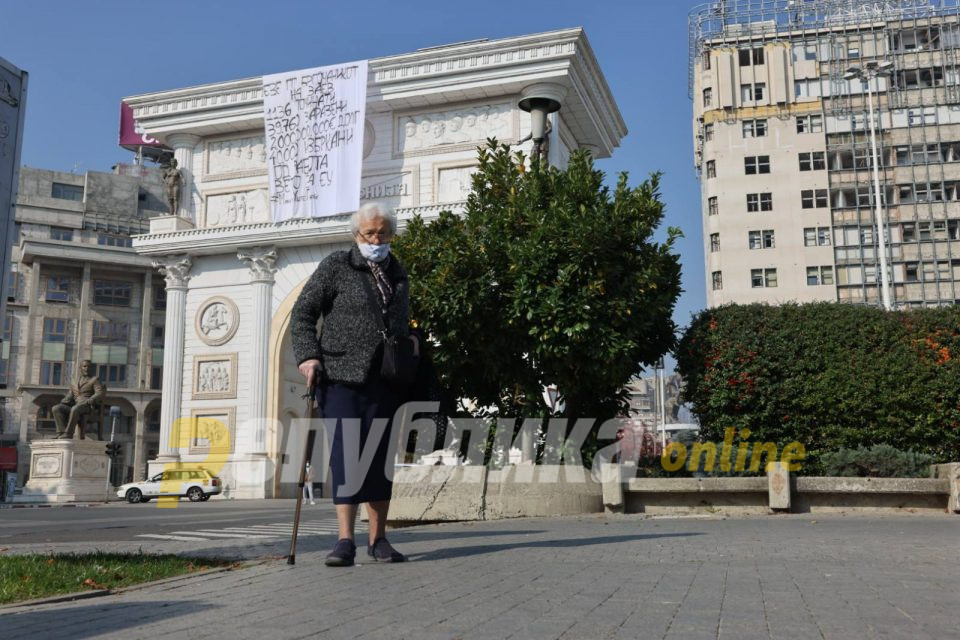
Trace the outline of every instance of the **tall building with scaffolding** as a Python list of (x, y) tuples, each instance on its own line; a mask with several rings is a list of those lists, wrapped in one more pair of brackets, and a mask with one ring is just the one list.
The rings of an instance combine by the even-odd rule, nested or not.
[(693, 102), (695, 158), (701, 184), (708, 304), (832, 300), (879, 305), (887, 297), (894, 308), (944, 305), (960, 301), (960, 0), (891, 0), (884, 2), (840, 0), (723, 0), (694, 8), (689, 15), (689, 93)]

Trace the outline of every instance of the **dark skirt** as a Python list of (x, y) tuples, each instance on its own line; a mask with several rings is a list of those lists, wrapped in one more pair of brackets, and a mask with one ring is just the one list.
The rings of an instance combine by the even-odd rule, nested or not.
[[(318, 389), (318, 402), (328, 436), (332, 433), (330, 464), (333, 487), (333, 504), (354, 504), (390, 500), (392, 491), (392, 469), (394, 461), (389, 461), (390, 469), (388, 477), (387, 465), (392, 433), (392, 420), (403, 399), (401, 393), (380, 379), (378, 375), (372, 374), (364, 385), (355, 385), (327, 382)], [(385, 427), (372, 424), (375, 419), (386, 419)], [(371, 458), (368, 447), (374, 452)]]

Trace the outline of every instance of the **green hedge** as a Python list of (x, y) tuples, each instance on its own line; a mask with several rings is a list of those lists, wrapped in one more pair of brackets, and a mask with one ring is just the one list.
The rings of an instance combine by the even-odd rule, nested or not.
[(933, 461), (931, 456), (911, 451), (902, 451), (889, 445), (881, 444), (870, 447), (861, 447), (857, 449), (841, 449), (835, 452), (824, 453), (821, 458), (824, 475), (828, 476), (851, 477), (907, 477), (920, 478), (929, 476), (930, 465)]
[(799, 440), (808, 450), (804, 472), (822, 472), (822, 454), (842, 449), (882, 444), (929, 455), (937, 462), (960, 461), (960, 307), (892, 312), (865, 306), (831, 303), (770, 305), (730, 305), (706, 310), (694, 316), (677, 349), (677, 370), (686, 380), (684, 395), (701, 424), (703, 437), (720, 442), (726, 427), (750, 428), (752, 441), (771, 441), (781, 446)]

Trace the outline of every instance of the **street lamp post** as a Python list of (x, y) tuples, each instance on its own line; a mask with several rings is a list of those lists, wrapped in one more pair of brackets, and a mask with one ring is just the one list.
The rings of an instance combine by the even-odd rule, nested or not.
[(881, 203), (881, 195), (879, 169), (879, 155), (876, 139), (873, 104), (873, 90), (870, 83), (878, 77), (889, 75), (893, 66), (892, 62), (886, 61), (881, 63), (869, 62), (863, 67), (850, 67), (843, 77), (848, 80), (856, 78), (860, 79), (867, 93), (870, 143), (871, 147), (872, 175), (874, 195), (874, 207), (875, 223), (877, 230), (879, 258), (881, 275), (881, 296), (884, 309), (888, 311), (892, 309), (890, 278), (887, 263), (887, 249), (886, 226)]

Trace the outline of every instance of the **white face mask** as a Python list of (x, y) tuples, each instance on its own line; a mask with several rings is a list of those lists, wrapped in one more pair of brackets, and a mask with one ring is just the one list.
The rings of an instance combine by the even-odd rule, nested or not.
[(362, 256), (366, 259), (375, 262), (380, 262), (387, 258), (390, 250), (390, 244), (386, 243), (377, 245), (366, 243), (358, 243), (358, 247)]

